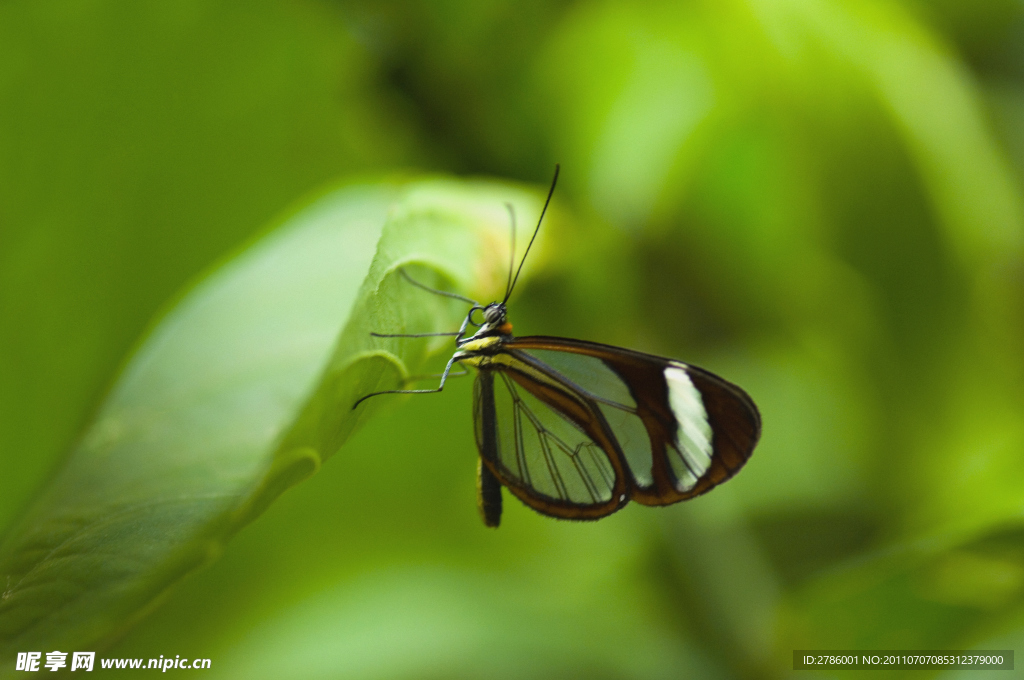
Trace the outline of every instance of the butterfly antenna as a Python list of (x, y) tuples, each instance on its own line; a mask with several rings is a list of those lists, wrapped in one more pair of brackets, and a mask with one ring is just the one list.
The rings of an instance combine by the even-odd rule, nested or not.
[(559, 164), (556, 164), (554, 174), (551, 185), (536, 228), (529, 242), (519, 266), (503, 301), (503, 305), (507, 301), (517, 281), (522, 268), (528, 254), (536, 237), (553, 195), (556, 186), (560, 168)]
[(507, 300), (510, 294), (512, 285), (512, 279), (514, 266), (516, 234), (517, 229), (516, 224), (516, 218), (514, 208), (511, 203), (507, 202), (505, 204), (510, 216), (511, 232), (510, 262), (508, 272), (508, 278), (507, 282), (505, 300)]

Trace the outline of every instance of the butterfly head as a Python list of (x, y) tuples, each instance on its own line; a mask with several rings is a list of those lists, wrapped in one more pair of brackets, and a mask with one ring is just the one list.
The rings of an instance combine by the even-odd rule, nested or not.
[(474, 308), (482, 313), (483, 320), (480, 325), (480, 329), (475, 335), (476, 337), (494, 335), (511, 335), (512, 331), (512, 325), (507, 319), (507, 310), (506, 305), (502, 302), (493, 302), (484, 307), (480, 307)]

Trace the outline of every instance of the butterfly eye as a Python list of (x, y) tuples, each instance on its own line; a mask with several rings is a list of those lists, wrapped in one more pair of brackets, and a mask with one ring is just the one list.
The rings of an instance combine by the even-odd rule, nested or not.
[(505, 318), (505, 313), (500, 304), (492, 304), (485, 309), (484, 312), (485, 321), (489, 324), (494, 324), (499, 323)]

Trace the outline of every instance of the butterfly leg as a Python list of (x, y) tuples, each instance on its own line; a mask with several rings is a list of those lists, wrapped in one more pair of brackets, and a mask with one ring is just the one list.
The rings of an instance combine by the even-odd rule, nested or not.
[(472, 311), (479, 308), (479, 306), (475, 306), (464, 320), (458, 331), (452, 332), (421, 333), (413, 334), (387, 334), (372, 332), (370, 335), (374, 337), (391, 337), (414, 338), (425, 337), (454, 336), (456, 339), (456, 344), (464, 336), (467, 328), (471, 321)]
[[(418, 381), (420, 380), (433, 378), (434, 379), (442, 377), (443, 373), (435, 373), (431, 374), (426, 374), (415, 376), (409, 376), (405, 381), (406, 383)], [(450, 372), (448, 376), (450, 378), (467, 376), (470, 372), (464, 367), (458, 372)]]
[(428, 292), (438, 295), (455, 299), (469, 303), (475, 306), (480, 306), (480, 303), (470, 298), (446, 291), (444, 291), (427, 286), (415, 280), (403, 268), (398, 271), (409, 283)]
[(458, 356), (453, 356), (447, 364), (438, 387), (433, 389), (403, 390), (388, 390), (371, 393), (362, 397), (353, 404), (353, 410), (362, 402), (371, 397), (386, 394), (417, 394), (438, 393), (442, 391), (452, 367), (458, 360)]
[(461, 331), (453, 331), (451, 332), (438, 332), (424, 333), (402, 334), (390, 334), (371, 332), (370, 335), (374, 337), (391, 338), (417, 338), (428, 337), (451, 336), (456, 336), (460, 335)]

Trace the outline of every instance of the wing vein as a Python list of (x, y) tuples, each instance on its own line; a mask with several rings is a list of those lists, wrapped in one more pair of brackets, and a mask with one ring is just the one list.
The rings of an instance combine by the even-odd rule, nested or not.
[(594, 503), (598, 502), (597, 490), (594, 482), (590, 475), (586, 470), (579, 457), (580, 450), (585, 446), (585, 442), (581, 442), (571, 454), (569, 454), (573, 464), (584, 484)]
[(594, 466), (601, 475), (602, 478), (608, 488), (614, 488), (614, 478), (609, 478), (605, 467), (602, 463), (602, 458), (595, 453), (593, 444), (585, 446), (593, 461)]
[[(566, 444), (546, 429), (539, 419), (519, 395), (517, 389), (511, 379), (503, 371), (502, 375), (513, 401), (513, 407), (517, 413), (524, 413), (537, 433), (542, 455), (556, 491), (562, 500), (570, 500), (569, 492), (558, 466), (552, 454), (548, 437), (554, 440), (559, 447), (567, 450)], [(525, 462), (525, 447), (521, 428), (516, 434), (517, 457), (522, 450), (523, 467), (527, 472), (520, 478), (529, 485), (529, 467)]]
[(598, 395), (583, 387), (576, 381), (571, 379), (562, 371), (539, 358), (522, 351), (508, 350), (508, 354), (542, 372), (549, 378), (561, 384), (570, 388), (575, 392), (593, 401), (604, 404), (634, 415), (638, 415), (638, 409)]

